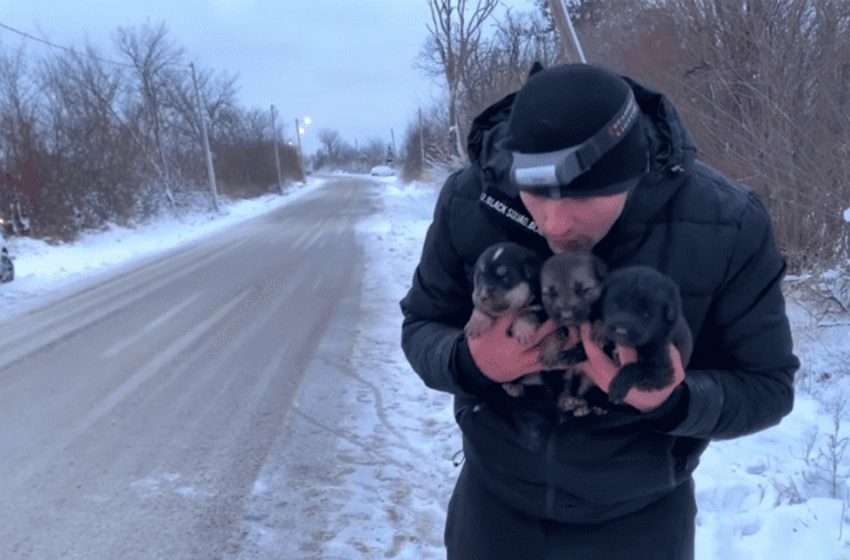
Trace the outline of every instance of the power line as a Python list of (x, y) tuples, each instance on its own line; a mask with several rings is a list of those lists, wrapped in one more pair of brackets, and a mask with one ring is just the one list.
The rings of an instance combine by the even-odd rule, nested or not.
[(50, 41), (35, 36), (20, 30), (14, 28), (0, 22), (0, 27), (30, 40), (47, 45), (48, 46), (68, 52), (76, 56), (85, 57), (106, 63), (125, 67), (134, 68), (132, 64), (111, 60), (85, 53), (82, 53), (71, 48), (56, 44)]

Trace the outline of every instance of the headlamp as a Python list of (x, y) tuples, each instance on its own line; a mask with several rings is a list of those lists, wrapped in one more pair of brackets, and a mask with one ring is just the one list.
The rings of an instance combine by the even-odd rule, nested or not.
[(608, 123), (585, 141), (577, 145), (551, 152), (531, 153), (513, 152), (513, 160), (511, 172), (511, 178), (514, 184), (519, 190), (535, 192), (556, 198), (570, 195), (569, 183), (586, 172), (607, 152), (619, 143), (634, 125), (639, 115), (639, 108), (630, 89), (625, 102)]

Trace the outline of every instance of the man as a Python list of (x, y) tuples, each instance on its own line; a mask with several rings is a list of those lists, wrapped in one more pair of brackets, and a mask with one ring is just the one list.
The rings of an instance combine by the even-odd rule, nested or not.
[[(770, 219), (757, 196), (695, 160), (695, 146), (674, 108), (662, 94), (592, 65), (563, 65), (538, 72), (518, 91), (488, 109), (474, 121), (469, 142), (471, 165), (450, 177), (442, 189), (410, 291), (400, 303), (404, 314), (402, 346), (412, 366), (428, 387), (455, 394), (455, 417), (463, 433), (465, 461), (449, 506), (445, 537), (449, 559), (583, 559), (676, 560), (693, 558), (696, 507), (691, 475), (710, 439), (735, 438), (777, 424), (793, 407), (793, 375), (799, 365), (794, 355), (780, 284), (786, 267), (772, 236)], [(500, 241), (515, 241), (546, 256), (566, 251), (592, 251), (612, 269), (638, 264), (649, 265), (672, 277), (681, 288), (683, 311), (695, 341), (686, 372), (676, 351), (670, 348), (676, 371), (671, 385), (659, 391), (631, 390), (622, 404), (599, 416), (546, 418), (532, 433), (501, 413), (505, 397), (493, 387), (542, 368), (536, 344), (555, 330), (549, 320), (526, 346), (507, 334), (510, 316), (482, 337), (465, 340), (461, 329), (471, 314), (472, 263), (487, 246)], [(588, 359), (581, 368), (605, 392), (617, 367), (592, 341), (585, 324), (581, 333)], [(624, 348), (624, 362), (635, 358)]]

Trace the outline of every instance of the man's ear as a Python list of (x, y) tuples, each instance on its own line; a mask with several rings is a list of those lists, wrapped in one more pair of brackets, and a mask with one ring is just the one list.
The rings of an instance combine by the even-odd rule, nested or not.
[(544, 69), (544, 67), (541, 62), (537, 61), (535, 61), (532, 66), (529, 72), (528, 76), (529, 78), (538, 72), (539, 72)]

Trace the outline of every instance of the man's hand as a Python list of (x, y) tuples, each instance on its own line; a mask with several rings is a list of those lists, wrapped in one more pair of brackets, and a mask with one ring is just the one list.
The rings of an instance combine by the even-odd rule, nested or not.
[[(583, 346), (588, 359), (579, 366), (594, 383), (607, 394), (611, 383), (620, 367), (611, 360), (593, 338), (590, 323), (583, 323), (580, 330)], [(671, 343), (670, 348), (670, 357), (674, 372), (673, 381), (666, 387), (662, 389), (649, 391), (633, 387), (624, 398), (624, 402), (645, 413), (660, 407), (669, 397), (676, 387), (685, 380), (685, 371), (679, 351)], [(621, 365), (637, 361), (637, 354), (634, 348), (617, 345), (617, 354)]]
[(492, 328), (478, 336), (468, 338), (467, 342), (474, 361), (485, 376), (498, 383), (510, 382), (526, 374), (546, 369), (540, 361), (540, 349), (538, 345), (549, 336), (556, 336), (557, 325), (551, 320), (545, 322), (529, 337), (521, 341), (520, 337), (508, 336), (507, 332), (516, 318), (516, 314), (506, 314), (496, 320)]

